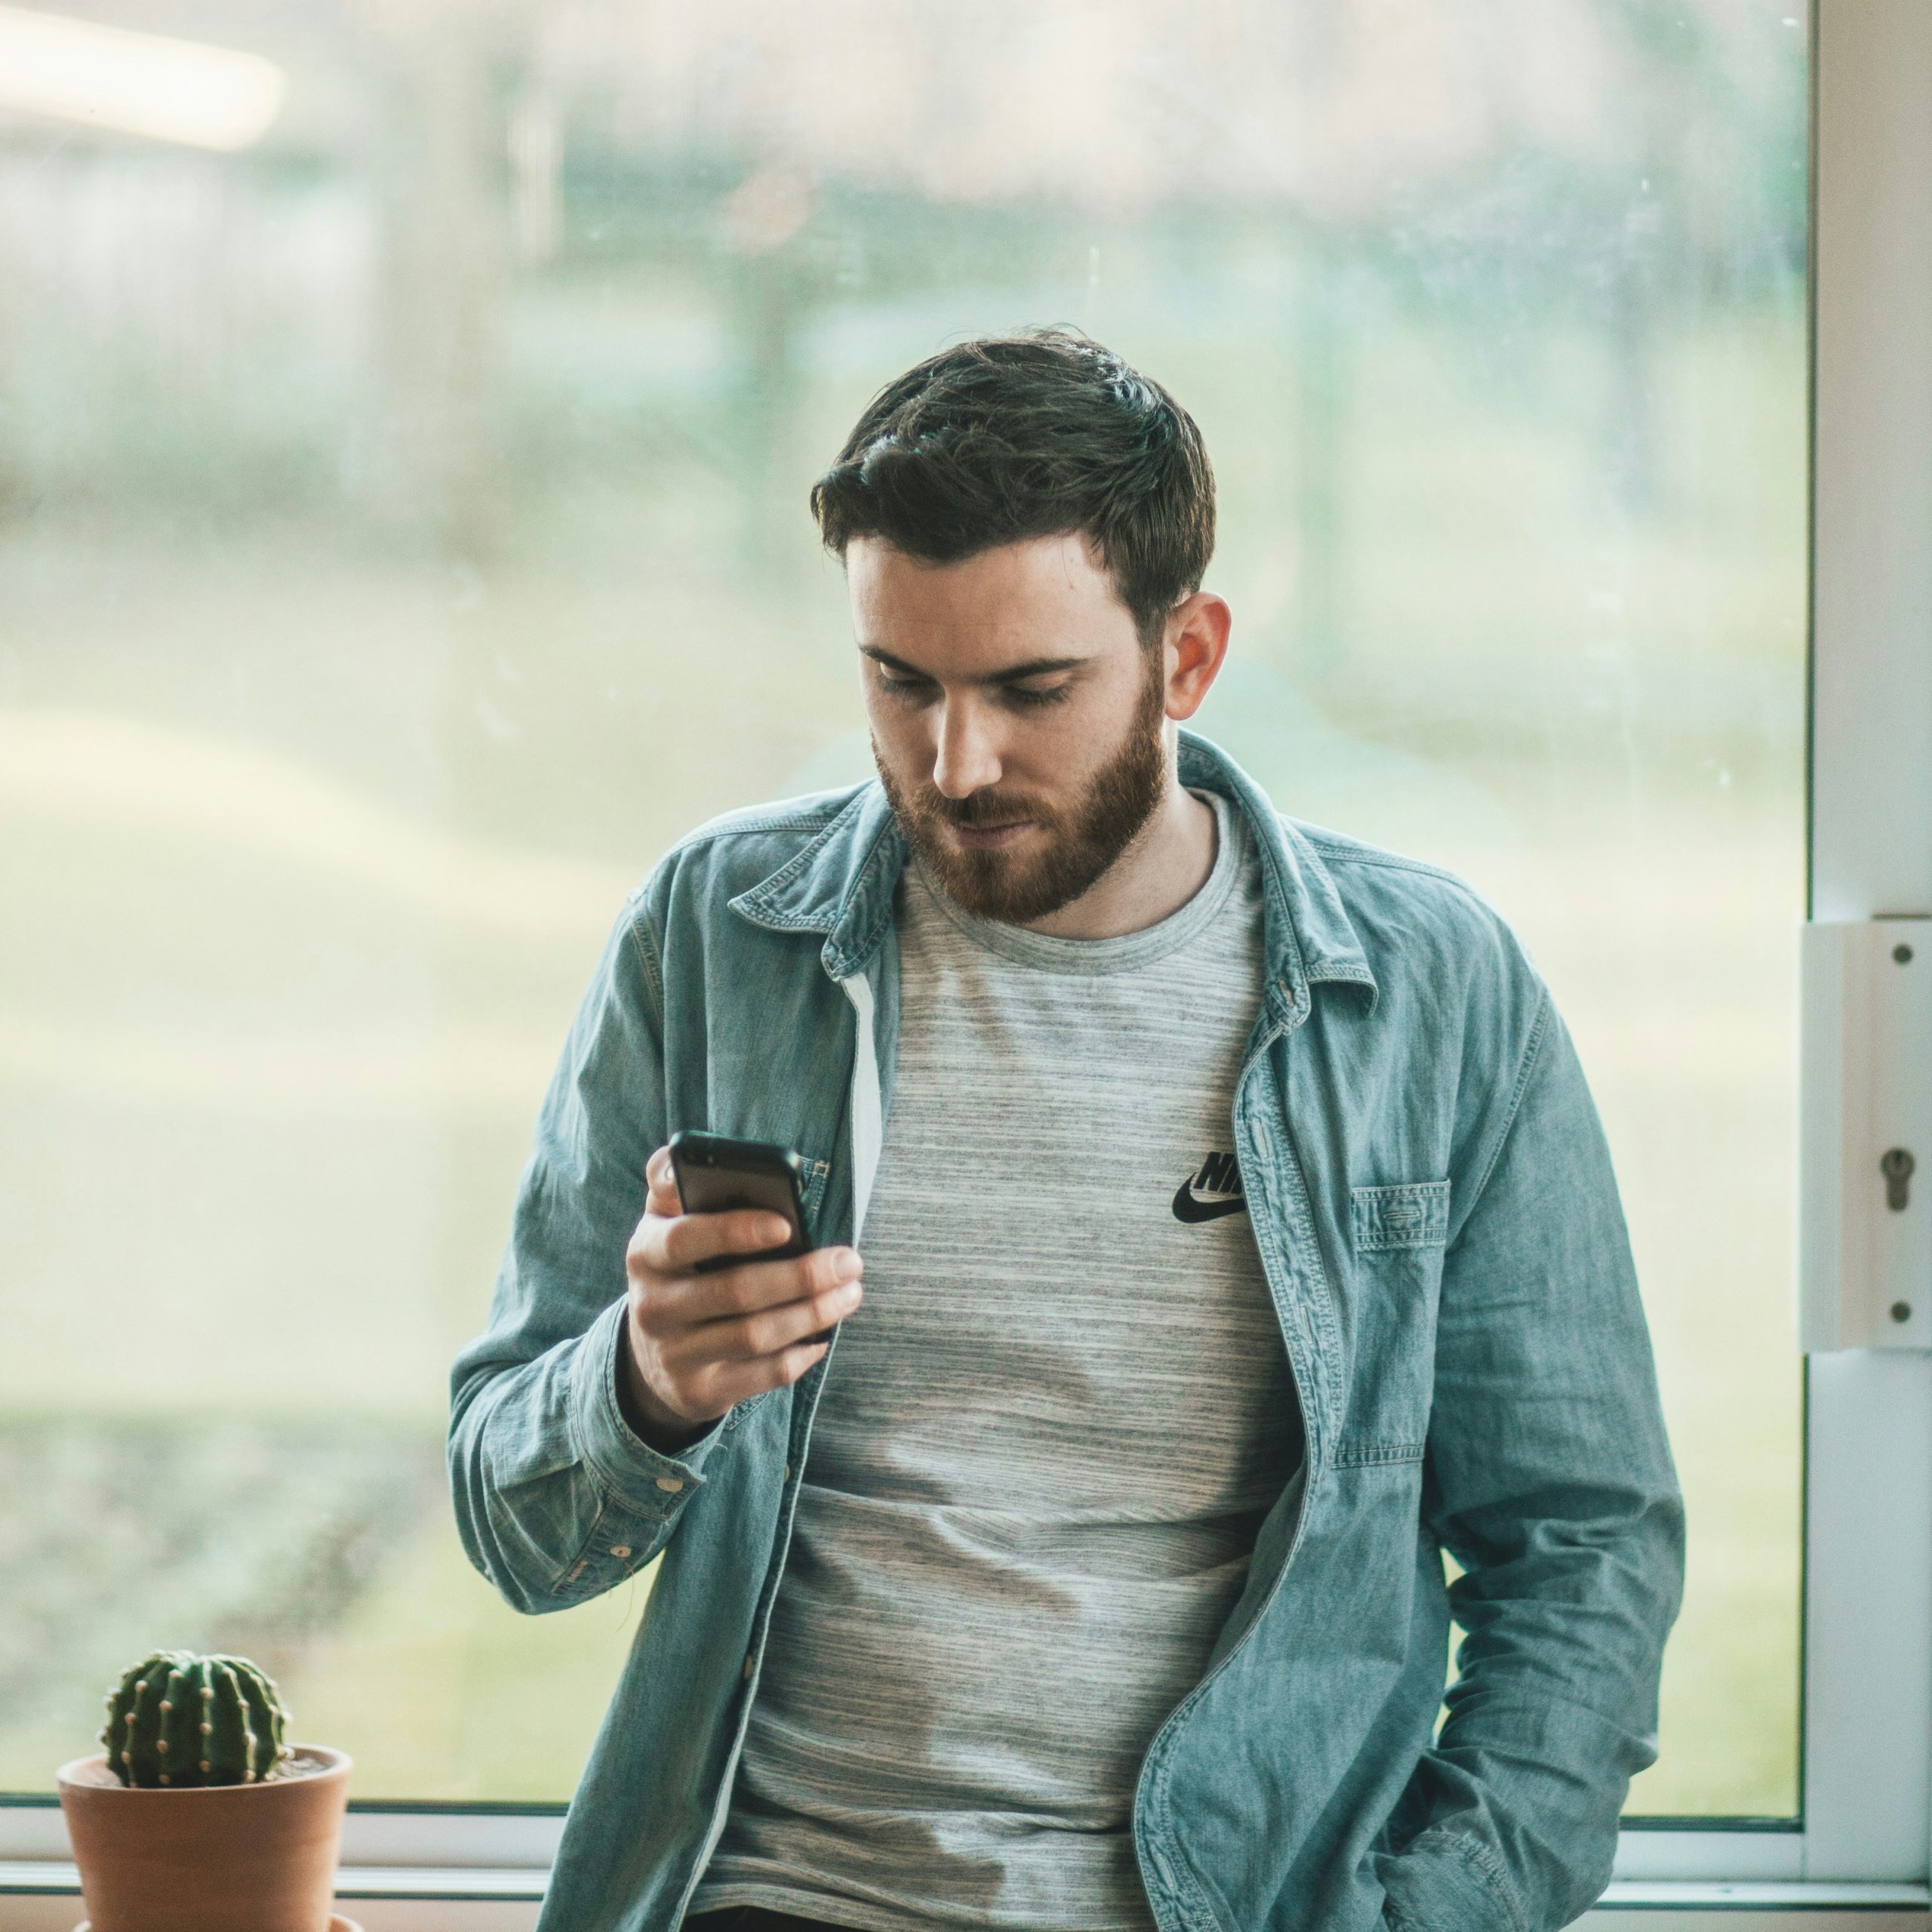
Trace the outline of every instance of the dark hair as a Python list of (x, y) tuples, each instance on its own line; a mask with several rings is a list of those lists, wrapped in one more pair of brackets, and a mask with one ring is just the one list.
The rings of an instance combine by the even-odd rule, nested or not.
[(1065, 532), (1088, 534), (1145, 644), (1158, 642), (1168, 611), (1198, 587), (1213, 551), (1215, 516), (1213, 474), (1198, 426), (1167, 391), (1101, 345), (1072, 329), (1050, 328), (967, 340), (924, 360), (880, 391), (863, 412), (833, 465), (811, 488), (811, 506), (826, 547), (842, 558), (852, 538), (877, 536), (911, 556), (939, 564), (960, 561), (1001, 544)]

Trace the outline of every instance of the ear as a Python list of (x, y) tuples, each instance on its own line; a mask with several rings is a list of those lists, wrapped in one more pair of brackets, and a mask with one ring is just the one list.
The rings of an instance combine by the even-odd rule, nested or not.
[(1197, 592), (1177, 605), (1167, 620), (1162, 647), (1166, 693), (1165, 715), (1171, 719), (1184, 721), (1193, 716), (1204, 701), (1226, 657), (1232, 626), (1232, 611), (1225, 600), (1212, 592)]

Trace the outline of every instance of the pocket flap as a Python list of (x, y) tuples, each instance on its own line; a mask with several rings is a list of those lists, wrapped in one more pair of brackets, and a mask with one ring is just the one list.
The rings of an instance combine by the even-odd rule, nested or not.
[(1351, 1234), (1357, 1251), (1442, 1245), (1446, 1239), (1449, 1214), (1450, 1182), (1444, 1180), (1354, 1188), (1351, 1195)]

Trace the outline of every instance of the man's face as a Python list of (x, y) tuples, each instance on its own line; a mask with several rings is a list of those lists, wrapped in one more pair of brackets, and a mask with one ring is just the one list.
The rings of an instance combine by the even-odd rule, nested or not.
[(1043, 918), (1081, 896), (1104, 873), (1151, 819), (1167, 783), (1164, 655), (1146, 650), (1088, 540), (1073, 534), (1026, 540), (948, 566), (921, 563), (875, 537), (854, 540), (845, 558), (875, 759), (901, 829), (950, 897), (970, 913), (1017, 924)]

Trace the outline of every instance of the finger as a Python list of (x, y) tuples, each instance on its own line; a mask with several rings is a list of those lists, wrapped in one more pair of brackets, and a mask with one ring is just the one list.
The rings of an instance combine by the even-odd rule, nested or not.
[(715, 1358), (727, 1362), (754, 1360), (781, 1353), (848, 1317), (859, 1307), (863, 1293), (857, 1281), (847, 1281), (806, 1298), (743, 1315), (735, 1315), (699, 1328), (691, 1339), (695, 1351), (713, 1352)]
[(829, 1343), (801, 1343), (777, 1353), (765, 1355), (752, 1361), (721, 1364), (704, 1382), (704, 1404), (721, 1414), (725, 1407), (795, 1381), (826, 1353)]
[(675, 1319), (694, 1324), (754, 1314), (827, 1293), (863, 1275), (863, 1263), (855, 1250), (836, 1247), (792, 1258), (764, 1260), (749, 1260), (733, 1267), (688, 1277), (675, 1284)]
[(645, 1174), (650, 1194), (649, 1211), (661, 1214), (677, 1213), (682, 1211), (668, 1146), (660, 1146), (652, 1153), (646, 1164)]
[[(859, 1279), (863, 1269), (861, 1258), (851, 1249), (833, 1249), (788, 1259), (752, 1261), (709, 1273), (678, 1274), (661, 1270), (633, 1279), (633, 1291), (640, 1294), (638, 1318), (669, 1356), (697, 1364), (725, 1356), (741, 1358), (745, 1345), (721, 1339), (718, 1332), (730, 1322), (782, 1307), (805, 1306)], [(808, 1320), (802, 1332), (813, 1333), (831, 1324), (823, 1318)]]
[(768, 1210), (745, 1208), (715, 1213), (681, 1214), (665, 1222), (661, 1232), (667, 1272), (686, 1274), (701, 1262), (722, 1255), (756, 1255), (761, 1251), (785, 1244), (792, 1237), (791, 1225), (786, 1218)]
[(783, 1244), (789, 1236), (789, 1224), (766, 1211), (746, 1209), (722, 1214), (681, 1214), (674, 1204), (669, 1213), (649, 1212), (635, 1229), (626, 1260), (634, 1272), (638, 1266), (659, 1275), (676, 1278), (690, 1275), (700, 1263), (719, 1254), (755, 1255), (761, 1249)]

